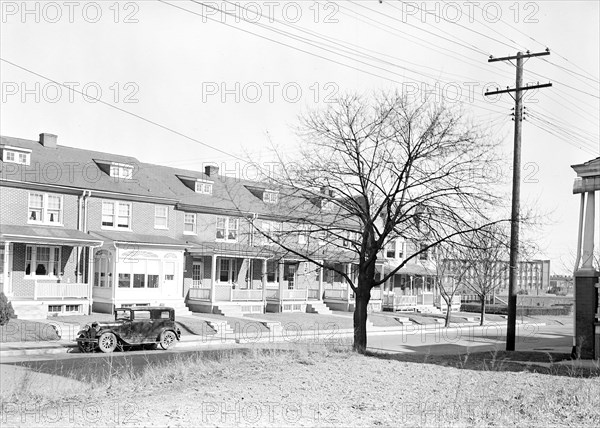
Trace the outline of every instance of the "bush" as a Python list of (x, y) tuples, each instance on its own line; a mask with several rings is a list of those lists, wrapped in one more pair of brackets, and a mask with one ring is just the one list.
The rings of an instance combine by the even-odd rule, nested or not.
[(3, 292), (0, 292), (0, 326), (6, 325), (11, 318), (15, 318), (14, 310), (11, 303), (7, 299)]
[[(572, 309), (572, 305), (556, 305), (549, 307), (521, 306), (517, 306), (517, 316), (528, 316), (543, 315), (560, 316), (569, 315)], [(508, 315), (508, 305), (486, 305), (485, 310), (486, 314), (491, 314)], [(461, 305), (461, 312), (470, 312), (479, 313), (482, 305), (473, 303), (465, 303)]]

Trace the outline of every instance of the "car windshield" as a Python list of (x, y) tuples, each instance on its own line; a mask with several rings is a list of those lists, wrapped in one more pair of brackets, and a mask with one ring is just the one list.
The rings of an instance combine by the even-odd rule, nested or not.
[(115, 319), (118, 320), (130, 320), (130, 311), (128, 310), (117, 310), (115, 315)]

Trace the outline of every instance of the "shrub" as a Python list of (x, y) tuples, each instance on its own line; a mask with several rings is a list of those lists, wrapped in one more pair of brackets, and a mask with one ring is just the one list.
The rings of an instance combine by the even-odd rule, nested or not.
[[(572, 309), (572, 305), (555, 305), (548, 307), (522, 306), (517, 306), (517, 315), (521, 316), (549, 315), (554, 316), (560, 316), (569, 315)], [(507, 305), (486, 305), (486, 314), (493, 314), (508, 315), (508, 309)], [(461, 312), (470, 312), (479, 313), (481, 308), (480, 304), (472, 303), (463, 303), (461, 306)]]
[(14, 310), (11, 303), (7, 299), (3, 292), (0, 292), (0, 326), (6, 325), (11, 318), (15, 318)]

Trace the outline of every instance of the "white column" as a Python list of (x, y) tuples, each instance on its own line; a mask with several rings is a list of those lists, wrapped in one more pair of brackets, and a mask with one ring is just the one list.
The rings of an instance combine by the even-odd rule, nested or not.
[(324, 268), (322, 267), (318, 267), (319, 271), (319, 294), (318, 298), (320, 302), (323, 298), (323, 274)]
[(3, 279), (3, 287), (1, 291), (7, 296), (9, 296), (12, 294), (9, 285), (10, 277), (10, 273), (13, 267), (9, 265), (10, 259), (9, 255), (11, 251), (11, 246), (9, 242), (4, 242), (3, 266), (3, 273), (2, 271)]
[(585, 224), (583, 240), (582, 263), (581, 268), (587, 270), (593, 270), (593, 261), (594, 239), (595, 217), (595, 191), (587, 192), (587, 199), (585, 217)]
[(217, 276), (216, 270), (217, 260), (216, 262), (217, 257), (216, 254), (213, 254), (211, 260), (211, 295), (210, 299), (211, 303), (215, 303), (215, 293), (216, 287), (215, 289), (216, 281), (216, 274)]

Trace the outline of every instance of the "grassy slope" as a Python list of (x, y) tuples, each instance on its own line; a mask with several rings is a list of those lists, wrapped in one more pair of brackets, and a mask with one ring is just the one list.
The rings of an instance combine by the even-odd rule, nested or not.
[[(512, 355), (483, 353), (459, 357), (401, 355), (397, 356), (378, 355), (360, 356), (341, 349), (298, 347), (291, 350), (255, 349), (244, 355), (224, 350), (216, 361), (197, 356), (170, 362), (168, 367), (150, 366), (142, 373), (123, 370), (94, 376), (78, 394), (55, 394), (50, 398), (39, 396), (16, 384), (19, 395), (3, 394), (5, 402), (61, 405), (76, 400), (96, 403), (102, 411), (113, 410), (116, 402), (122, 409), (120, 423), (150, 426), (319, 426), (546, 426), (551, 425), (600, 426), (600, 369), (576, 369), (560, 366), (544, 367), (542, 363), (565, 356), (539, 353), (523, 355), (517, 353)], [(71, 424), (83, 426), (90, 423), (81, 417), (75, 417)], [(538, 360), (539, 364), (523, 364), (519, 360)], [(117, 425), (113, 420), (106, 420), (108, 426)]]
[(19, 342), (55, 341), (60, 339), (57, 334), (55, 329), (51, 325), (32, 321), (16, 319), (12, 319), (5, 325), (0, 327), (0, 343)]

